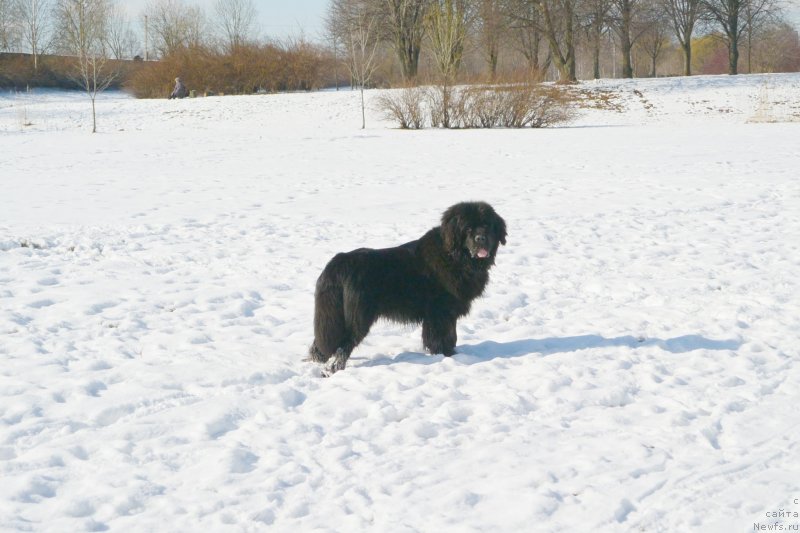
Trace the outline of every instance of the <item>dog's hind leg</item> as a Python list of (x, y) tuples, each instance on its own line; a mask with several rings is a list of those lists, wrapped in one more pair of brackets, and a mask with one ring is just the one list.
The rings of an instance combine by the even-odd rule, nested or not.
[(355, 347), (365, 338), (376, 319), (374, 312), (365, 305), (358, 299), (358, 295), (351, 292), (345, 291), (342, 303), (343, 317), (345, 325), (345, 331), (337, 348), (331, 356), (331, 360), (325, 367), (323, 373), (329, 376), (336, 372), (344, 369), (351, 354)]

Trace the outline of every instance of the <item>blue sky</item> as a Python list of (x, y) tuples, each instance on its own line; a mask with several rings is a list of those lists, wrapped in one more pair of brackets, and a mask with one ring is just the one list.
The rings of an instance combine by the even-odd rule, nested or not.
[[(291, 36), (298, 36), (302, 30), (308, 39), (320, 40), (323, 29), (323, 19), (330, 0), (254, 0), (259, 16), (259, 25), (261, 29), (261, 36), (281, 39)], [(783, 4), (787, 17), (796, 27), (800, 27), (800, 0), (783, 0)], [(136, 20), (149, 0), (123, 0), (123, 4), (127, 7), (132, 19)], [(213, 13), (213, 5), (215, 0), (182, 0), (189, 5), (201, 5), (209, 16)]]
[[(287, 37), (299, 35), (302, 30), (309, 39), (315, 40), (319, 39), (323, 26), (323, 19), (329, 0), (253, 0), (259, 15), (259, 24), (262, 36), (282, 39)], [(136, 20), (149, 0), (124, 0), (123, 4), (125, 5), (132, 19)], [(197, 5), (203, 7), (207, 15), (212, 16), (214, 0), (183, 0), (188, 5)]]

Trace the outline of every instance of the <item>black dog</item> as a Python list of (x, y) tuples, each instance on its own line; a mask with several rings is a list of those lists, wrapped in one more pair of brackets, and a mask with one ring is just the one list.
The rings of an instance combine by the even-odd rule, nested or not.
[(472, 301), (482, 294), (489, 278), (488, 272), (493, 264), (498, 246), (506, 243), (506, 224), (488, 203), (480, 202), (464, 202), (450, 207), (443, 215), (440, 226), (432, 228), (422, 238), (397, 247), (376, 250), (364, 248), (336, 255), (325, 267), (317, 282), (315, 296), (314, 341), (309, 350), (309, 360), (322, 363), (334, 358), (326, 368), (328, 374), (344, 369), (351, 352), (363, 340), (378, 317), (405, 323), (422, 323), (423, 346), (431, 352), (452, 356), (455, 352), (457, 319), (469, 312)]

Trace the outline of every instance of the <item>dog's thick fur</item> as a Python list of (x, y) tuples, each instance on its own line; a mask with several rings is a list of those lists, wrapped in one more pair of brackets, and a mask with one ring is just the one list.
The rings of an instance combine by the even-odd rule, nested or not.
[(360, 249), (335, 255), (324, 269), (316, 284), (314, 326), (314, 341), (309, 350), (309, 360), (324, 363), (333, 358), (326, 368), (329, 374), (344, 369), (351, 352), (363, 340), (378, 317), (405, 323), (422, 323), (422, 342), (428, 351), (449, 356), (455, 353), (456, 339), (456, 320), (469, 312), (472, 301), (484, 292), (499, 244), (506, 244), (506, 223), (489, 204), (482, 202), (466, 202), (453, 205), (443, 214), (440, 226), (434, 227), (419, 239), (397, 247), (382, 249)]

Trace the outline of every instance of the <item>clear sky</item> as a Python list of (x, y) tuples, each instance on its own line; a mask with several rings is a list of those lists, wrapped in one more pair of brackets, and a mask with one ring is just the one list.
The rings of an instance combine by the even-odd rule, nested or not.
[[(260, 36), (281, 39), (291, 36), (298, 36), (302, 30), (306, 37), (312, 40), (320, 40), (323, 29), (323, 19), (330, 0), (253, 0), (259, 15)], [(787, 17), (796, 27), (800, 27), (800, 0), (784, 0), (780, 3), (784, 6)], [(137, 20), (148, 0), (121, 0), (128, 10), (133, 20)], [(183, 0), (187, 5), (200, 5), (210, 17), (213, 13), (213, 5), (215, 0)]]
[[(306, 37), (312, 40), (320, 40), (322, 31), (324, 15), (330, 0), (253, 0), (259, 15), (258, 21), (262, 37), (266, 37), (282, 39), (291, 36), (296, 36), (304, 31)], [(132, 20), (138, 21), (139, 16), (149, 0), (122, 0), (122, 4), (127, 8)], [(183, 0), (185, 4), (200, 6), (205, 10), (207, 16), (212, 16), (215, 0)]]

